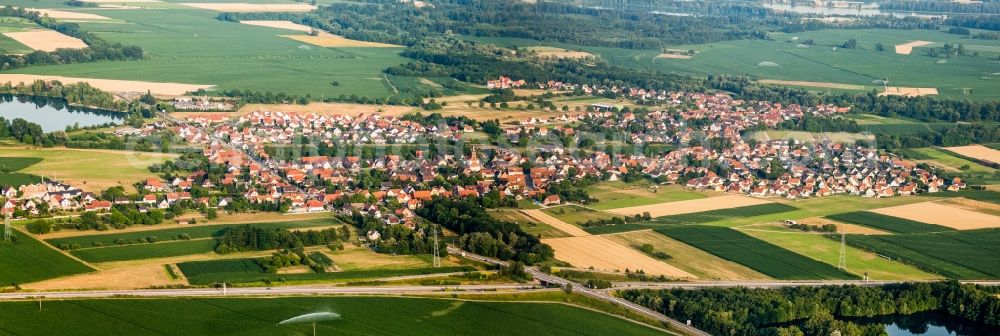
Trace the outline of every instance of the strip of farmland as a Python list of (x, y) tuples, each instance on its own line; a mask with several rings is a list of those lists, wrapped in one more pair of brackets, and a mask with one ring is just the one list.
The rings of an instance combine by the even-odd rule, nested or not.
[(901, 234), (953, 231), (955, 230), (948, 227), (920, 222), (866, 211), (858, 211), (832, 215), (825, 217), (837, 221), (865, 226)]
[(956, 279), (1000, 279), (1000, 248), (996, 243), (1000, 238), (1000, 228), (979, 230), (901, 235), (874, 235), (866, 236), (854, 235), (848, 236), (848, 243), (915, 266), (922, 269)]
[(743, 265), (774, 278), (783, 280), (804, 279), (858, 279), (858, 276), (840, 270), (826, 263), (811, 259), (729, 228), (706, 226), (687, 225), (661, 228), (656, 231), (720, 257)]

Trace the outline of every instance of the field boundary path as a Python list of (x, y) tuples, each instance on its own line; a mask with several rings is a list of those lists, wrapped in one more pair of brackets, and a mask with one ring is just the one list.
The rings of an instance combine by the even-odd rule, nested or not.
[(520, 212), (526, 216), (539, 221), (540, 222), (553, 227), (570, 235), (575, 237), (590, 236), (590, 234), (577, 226), (567, 223), (540, 210), (527, 210), (521, 209)]

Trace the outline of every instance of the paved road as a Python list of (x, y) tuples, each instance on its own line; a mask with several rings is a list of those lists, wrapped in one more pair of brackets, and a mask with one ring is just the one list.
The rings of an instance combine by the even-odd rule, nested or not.
[[(574, 292), (578, 293), (622, 306), (637, 313), (668, 324), (674, 329), (679, 331), (686, 335), (703, 336), (710, 336), (710, 334), (671, 318), (661, 313), (612, 295), (608, 291), (591, 289), (582, 284), (539, 271), (538, 269), (529, 267), (524, 269), (536, 279), (545, 283), (563, 286), (570, 283)], [(508, 263), (500, 260), (478, 255), (452, 247), (448, 247), (449, 254), (458, 255), (473, 260), (496, 265), (507, 265)]]
[(34, 292), (0, 293), (0, 301), (42, 298), (51, 299), (87, 298), (103, 298), (127, 296), (136, 297), (208, 297), (231, 296), (282, 296), (305, 295), (368, 294), (429, 294), (447, 292), (480, 293), (495, 293), (499, 291), (540, 291), (549, 289), (540, 289), (535, 285), (527, 284), (523, 285), (469, 285), (447, 286), (379, 286), (357, 287), (313, 286), (260, 287), (228, 288), (224, 290), (220, 288), (162, 289), (131, 290), (89, 291)]

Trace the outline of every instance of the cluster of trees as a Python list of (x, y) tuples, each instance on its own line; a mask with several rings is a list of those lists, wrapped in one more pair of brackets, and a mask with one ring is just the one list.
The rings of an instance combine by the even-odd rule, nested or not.
[(246, 225), (228, 230), (218, 239), (217, 253), (224, 254), (236, 251), (258, 251), (284, 248), (293, 249), (308, 246), (327, 245), (346, 240), (350, 238), (350, 229), (346, 226), (339, 228), (330, 228), (322, 230), (294, 231), (276, 228), (272, 228), (250, 225)]
[(430, 221), (441, 225), (448, 229), (461, 235), (459, 245), (471, 252), (482, 255), (507, 260), (517, 260), (529, 265), (554, 257), (554, 252), (550, 246), (541, 243), (540, 239), (523, 231), (516, 223), (501, 221), (489, 215), (485, 209), (485, 205), (478, 200), (469, 198), (461, 199), (449, 199), (436, 197), (430, 201), (426, 202), (423, 207), (417, 210), (418, 215)]
[(0, 70), (6, 70), (34, 65), (43, 65), (125, 60), (134, 60), (143, 59), (144, 51), (138, 46), (119, 43), (113, 43), (102, 39), (95, 34), (85, 32), (81, 30), (78, 24), (69, 22), (60, 22), (36, 12), (10, 6), (0, 7), (0, 16), (19, 17), (29, 19), (41, 26), (80, 39), (87, 44), (88, 48), (78, 49), (69, 49), (63, 48), (50, 52), (37, 50), (25, 55), (0, 54)]
[(302, 247), (293, 249), (284, 249), (275, 253), (270, 256), (257, 259), (256, 262), (263, 268), (265, 272), (275, 274), (282, 268), (301, 265), (308, 266), (314, 273), (325, 273), (327, 267), (332, 266), (332, 260), (322, 254), (317, 252), (307, 255)]
[[(380, 219), (355, 212), (350, 216), (339, 216), (340, 220), (353, 224), (363, 234), (373, 231), (378, 232), (381, 238), (377, 241), (369, 243), (376, 252), (392, 254), (432, 254), (434, 250), (433, 230), (437, 230), (440, 238), (442, 232), (439, 226), (432, 224), (420, 223), (413, 229), (403, 225), (387, 225)], [(439, 239), (438, 251), (443, 255), (447, 252), (446, 243), (443, 239)]]
[(923, 312), (940, 311), (975, 322), (996, 326), (1000, 325), (1000, 297), (995, 296), (997, 289), (955, 282), (913, 283), (871, 287), (848, 286), (834, 287), (794, 287), (775, 289), (722, 288), (692, 290), (671, 289), (667, 290), (632, 290), (620, 292), (624, 298), (662, 312), (679, 320), (691, 320), (695, 326), (712, 334), (731, 335), (830, 335), (835, 330), (844, 335), (884, 335), (882, 325), (852, 323), (842, 319), (875, 317), (893, 315), (906, 315)]
[(788, 225), (790, 228), (802, 231), (813, 232), (825, 232), (832, 233), (837, 231), (837, 227), (836, 224), (832, 224), (814, 225), (797, 223), (795, 224)]

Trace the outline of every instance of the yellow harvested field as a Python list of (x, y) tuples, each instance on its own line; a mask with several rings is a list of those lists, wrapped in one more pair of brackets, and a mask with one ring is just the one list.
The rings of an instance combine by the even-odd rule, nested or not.
[(691, 59), (694, 57), (690, 55), (689, 55), (670, 53), (661, 53), (654, 58), (657, 59)]
[(895, 52), (898, 54), (908, 55), (912, 53), (913, 48), (928, 45), (934, 42), (923, 41), (919, 41), (914, 41), (902, 44), (895, 45)]
[(32, 30), (34, 31), (12, 32), (2, 33), (4, 35), (21, 43), (22, 44), (35, 50), (50, 52), (60, 49), (79, 49), (88, 48), (87, 44), (77, 38), (63, 34), (59, 32), (51, 30)]
[(631, 216), (648, 212), (653, 218), (664, 216), (691, 213), (747, 206), (772, 203), (766, 200), (737, 195), (726, 195), (723, 196), (681, 201), (663, 203), (650, 205), (629, 207), (609, 210), (607, 212), (623, 215)]
[(150, 264), (138, 266), (104, 270), (48, 280), (22, 285), (23, 288), (31, 290), (120, 290), (149, 288), (155, 286), (186, 285), (186, 280), (175, 280), (170, 277), (163, 264)]
[(243, 24), (282, 29), (306, 32), (306, 33), (310, 32), (314, 29), (308, 26), (295, 23), (290, 21), (274, 20), (246, 20), (239, 23)]
[(911, 97), (921, 96), (928, 95), (937, 95), (938, 93), (937, 88), (924, 88), (902, 87), (886, 87), (884, 91), (878, 94), (883, 96), (890, 95), (895, 95)]
[(519, 210), (525, 215), (544, 224), (549, 225), (572, 236), (580, 237), (581, 236), (589, 236), (590, 234), (576, 226), (562, 221), (539, 210)]
[(543, 239), (542, 242), (549, 245), (554, 249), (556, 258), (569, 263), (575, 267), (586, 268), (592, 267), (596, 270), (605, 271), (614, 271), (623, 272), (626, 268), (632, 271), (641, 270), (648, 274), (668, 276), (678, 278), (695, 278), (692, 274), (662, 262), (633, 249), (616, 243), (603, 236), (586, 236), (584, 237), (576, 237)]
[(139, 92), (144, 93), (148, 91), (155, 95), (162, 96), (178, 96), (183, 95), (188, 92), (211, 88), (215, 85), (206, 85), (139, 81), (83, 78), (21, 74), (0, 74), (0, 83), (19, 83), (30, 84), (37, 80), (51, 81), (56, 80), (66, 84), (85, 82), (98, 89), (111, 92)]
[(964, 156), (1000, 164), (1000, 151), (980, 145), (967, 145), (969, 146), (947, 147), (944, 149)]
[(863, 90), (866, 88), (861, 85), (846, 84), (825, 82), (796, 81), (767, 79), (762, 79), (757, 82), (768, 84), (787, 85), (810, 87), (853, 90)]
[(60, 20), (64, 19), (75, 20), (112, 20), (108, 17), (102, 16), (97, 14), (76, 12), (58, 10), (48, 9), (42, 9), (26, 8), (27, 11), (32, 11), (37, 12), (41, 15)]
[(298, 41), (322, 47), (403, 47), (398, 45), (389, 44), (374, 42), (361, 41), (348, 39), (340, 36), (322, 32), (320, 32), (318, 36), (306, 35), (280, 35), (280, 36), (292, 39)]
[(301, 3), (256, 4), (243, 3), (180, 3), (183, 5), (203, 9), (225, 12), (308, 12), (316, 9), (317, 7), (312, 5)]
[(959, 230), (967, 230), (987, 228), (995, 228), (1000, 227), (1000, 217), (947, 205), (932, 201), (892, 207), (876, 209), (870, 211), (885, 215), (903, 218), (920, 222), (950, 227)]

